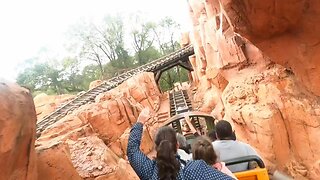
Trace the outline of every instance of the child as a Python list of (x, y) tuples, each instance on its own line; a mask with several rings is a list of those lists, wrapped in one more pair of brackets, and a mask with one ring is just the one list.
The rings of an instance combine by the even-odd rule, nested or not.
[(230, 176), (235, 179), (237, 179), (227, 167), (226, 167), (224, 162), (217, 162), (217, 156), (214, 150), (211, 141), (206, 138), (202, 136), (200, 136), (195, 140), (193, 145), (192, 148), (192, 152), (193, 160), (204, 160), (207, 164), (212, 166), (214, 168)]

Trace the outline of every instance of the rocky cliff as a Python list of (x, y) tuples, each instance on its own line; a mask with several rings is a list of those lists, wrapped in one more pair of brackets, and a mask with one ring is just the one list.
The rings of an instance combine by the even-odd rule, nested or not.
[(76, 96), (74, 95), (67, 95), (69, 94), (61, 95), (48, 95), (44, 93), (41, 93), (34, 97), (34, 101), (37, 115), (38, 122), (42, 120), (44, 117), (48, 115), (54, 111), (58, 108), (62, 106), (66, 103), (73, 99)]
[(37, 179), (36, 153), (34, 148), (35, 140), (35, 134), (36, 114), (32, 97), (29, 91), (14, 84), (3, 81), (0, 81), (0, 103), (1, 101), (0, 110), (1, 115), (0, 118), (0, 169), (1, 167), (0, 176), (0, 180), (17, 179), (33, 180)]
[[(202, 111), (210, 112), (219, 119), (223, 118), (231, 122), (235, 128), (238, 138), (253, 145), (266, 161), (270, 171), (277, 169), (285, 171), (295, 178), (320, 179), (320, 147), (317, 141), (320, 134), (320, 113), (319, 84), (320, 80), (318, 75), (320, 66), (316, 60), (320, 54), (318, 50), (320, 38), (318, 34), (320, 26), (315, 22), (320, 19), (319, 2), (314, 0), (307, 1), (289, 0), (279, 1), (275, 0), (267, 1), (205, 0), (189, 0), (191, 18), (194, 26), (193, 31), (189, 36), (195, 48), (195, 55), (189, 58), (195, 70), (192, 74), (193, 86), (197, 90), (194, 95), (195, 106)], [(183, 38), (186, 43), (189, 38)]]
[[(168, 112), (164, 105), (161, 109), (160, 104), (167, 101), (166, 95), (161, 95), (155, 82), (153, 73), (143, 73), (131, 78), (116, 88), (97, 96), (94, 103), (84, 105), (70, 114), (69, 114), (56, 123), (47, 128), (36, 141), (36, 149), (38, 156), (38, 179), (58, 179), (138, 179), (128, 163), (125, 155), (128, 137), (131, 126), (134, 124), (139, 113), (144, 107), (149, 107), (158, 112)], [(141, 148), (146, 153), (152, 152), (153, 144), (150, 132), (154, 132), (158, 123), (154, 123), (154, 128), (145, 129)], [(163, 113), (164, 120), (169, 116)]]
[[(189, 0), (191, 21), (194, 27), (192, 32), (183, 36), (181, 45), (193, 44), (196, 53), (189, 58), (194, 70), (189, 75), (191, 84), (190, 92), (195, 110), (211, 113), (218, 119), (225, 119), (231, 122), (237, 134), (237, 138), (254, 146), (266, 163), (269, 171), (279, 170), (284, 171), (296, 179), (320, 179), (320, 147), (318, 140), (320, 133), (320, 80), (318, 74), (320, 70), (317, 60), (319, 56), (320, 27), (317, 23), (320, 18), (320, 2), (313, 0), (272, 0), (268, 1), (246, 0)], [(154, 109), (157, 113), (143, 133), (141, 149), (150, 156), (152, 156), (153, 143), (152, 138), (156, 131), (169, 116), (168, 94), (160, 94), (152, 73), (143, 73), (131, 78), (116, 88), (97, 96), (94, 103), (86, 104), (82, 106), (47, 128), (35, 142), (35, 134), (36, 113), (40, 119), (75, 96), (63, 96), (55, 97), (42, 94), (35, 98), (36, 111), (30, 94), (27, 90), (8, 83), (0, 83), (1, 112), (0, 123), (0, 155), (1, 179), (111, 179), (139, 179), (126, 160), (125, 152), (130, 129), (142, 108), (147, 107)], [(91, 83), (90, 88), (96, 87), (101, 81)]]

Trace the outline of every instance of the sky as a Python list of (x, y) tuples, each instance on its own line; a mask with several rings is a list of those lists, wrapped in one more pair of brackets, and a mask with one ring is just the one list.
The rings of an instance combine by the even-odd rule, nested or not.
[(68, 39), (66, 34), (70, 27), (82, 19), (89, 19), (93, 21), (98, 21), (108, 14), (129, 14), (139, 11), (156, 21), (166, 16), (170, 16), (179, 23), (184, 31), (189, 31), (191, 28), (191, 22), (188, 15), (188, 11), (187, 0), (109, 0), (2, 0), (0, 3), (0, 78), (14, 82), (17, 75), (17, 70), (25, 60), (36, 57), (41, 52), (45, 52), (50, 56), (63, 56), (67, 53), (64, 46)]

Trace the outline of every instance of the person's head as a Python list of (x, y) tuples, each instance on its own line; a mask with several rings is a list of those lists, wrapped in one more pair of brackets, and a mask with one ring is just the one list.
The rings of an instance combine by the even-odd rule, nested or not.
[(189, 150), (190, 147), (189, 146), (186, 139), (182, 134), (178, 133), (176, 135), (178, 143), (178, 148), (183, 150), (187, 153), (190, 153)]
[(216, 139), (217, 140), (216, 132), (217, 131), (213, 130), (209, 132), (208, 135), (208, 136), (213, 143)]
[(221, 140), (230, 140), (234, 139), (233, 134), (232, 128), (230, 123), (229, 122), (224, 120), (220, 120), (220, 122), (219, 120), (215, 127), (216, 129), (216, 134), (218, 139)]
[(236, 140), (237, 139), (236, 136), (235, 131), (233, 131), (232, 136), (232, 140)]
[(174, 129), (168, 126), (160, 127), (155, 137), (155, 142), (157, 154), (156, 159), (158, 170), (158, 176), (160, 180), (171, 180), (176, 179), (177, 175), (178, 172), (180, 168), (180, 164), (176, 158), (177, 146), (177, 142), (176, 133)]
[(217, 159), (217, 156), (215, 152), (211, 142), (206, 138), (202, 136), (198, 136), (200, 137), (197, 137), (192, 146), (192, 152), (193, 160), (204, 160), (208, 165), (212, 165), (216, 163)]

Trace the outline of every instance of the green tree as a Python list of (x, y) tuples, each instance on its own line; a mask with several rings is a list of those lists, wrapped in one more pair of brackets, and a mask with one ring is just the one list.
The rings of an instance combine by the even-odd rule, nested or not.
[(115, 64), (123, 67), (127, 67), (128, 65), (126, 61), (127, 59), (128, 61), (128, 53), (124, 46), (124, 24), (121, 16), (106, 16), (104, 19), (103, 24), (99, 26), (95, 26), (95, 31), (96, 29), (98, 43), (99, 47), (103, 53), (107, 56), (109, 61), (111, 62), (115, 62), (117, 60), (121, 60), (120, 64), (119, 62)]
[(99, 68), (100, 72), (100, 79), (103, 78), (104, 74), (103, 65), (103, 60), (101, 52), (100, 54), (100, 49), (95, 42), (94, 37), (88, 36), (84, 37), (83, 38), (83, 43), (82, 48), (80, 54), (80, 56), (82, 59), (89, 60), (96, 62)]
[(95, 80), (99, 79), (99, 72), (100, 74), (99, 69), (99, 67), (96, 65), (91, 64), (86, 66), (82, 69), (81, 74), (82, 82), (81, 80), (82, 88), (83, 86), (86, 91), (88, 88), (90, 83)]
[[(70, 34), (75, 41), (70, 43), (69, 50), (73, 51), (73, 55), (68, 57), (63, 58), (58, 61), (48, 61), (43, 62), (44, 59), (48, 59), (48, 57), (39, 55), (38, 59), (32, 59), (25, 62), (22, 69), (20, 68), (17, 80), (18, 83), (27, 87), (33, 91), (45, 92), (50, 94), (73, 93), (88, 89), (89, 83), (97, 79), (107, 79), (158, 58), (179, 49), (179, 45), (177, 42), (179, 25), (172, 19), (167, 17), (156, 23), (144, 20), (142, 15), (133, 15), (131, 21), (132, 28), (128, 28), (128, 23), (124, 23), (123, 17), (119, 16), (106, 16), (101, 23), (96, 24), (85, 22), (76, 24)], [(174, 83), (185, 81), (187, 75), (187, 71), (175, 67), (163, 73), (160, 82), (160, 86), (167, 90), (172, 88)], [(126, 46), (131, 44), (130, 52)], [(124, 40), (130, 38), (128, 44)]]
[[(180, 25), (171, 18), (169, 17), (164, 17), (166, 18), (160, 20), (157, 24), (153, 26), (152, 30), (154, 34), (155, 39), (162, 55), (166, 55), (175, 51), (179, 49), (179, 43), (177, 42), (178, 36), (178, 30), (180, 29)], [(174, 85), (174, 83), (179, 82), (181, 82), (185, 81), (188, 72), (186, 71), (182, 68), (178, 66), (171, 69), (162, 74), (160, 81), (160, 87), (164, 90), (172, 89)]]
[(153, 26), (152, 30), (155, 36), (156, 41), (162, 54), (165, 55), (175, 51), (178, 49), (179, 49), (179, 44), (177, 41), (179, 34), (180, 25), (170, 17), (165, 17), (158, 22), (157, 25)]
[(36, 64), (33, 66), (25, 69), (25, 70), (18, 74), (17, 81), (17, 83), (28, 88), (33, 91), (46, 91), (50, 90), (54, 93), (61, 94), (62, 92), (62, 79), (60, 78), (61, 74), (62, 71), (49, 64), (50, 63), (46, 62), (44, 63)]
[(62, 65), (62, 72), (61, 74), (63, 78), (63, 87), (66, 91), (70, 93), (83, 91), (84, 90), (88, 87), (83, 84), (83, 76), (80, 72), (80, 63), (78, 59), (74, 57), (66, 57), (68, 58), (64, 58), (61, 63)]
[(154, 48), (152, 48), (152, 46), (154, 42), (154, 33), (153, 35), (152, 30), (154, 27), (154, 23), (150, 22), (147, 22), (142, 19), (142, 17), (137, 14), (136, 14), (133, 19), (134, 25), (131, 30), (132, 46), (135, 52), (135, 58), (138, 65), (142, 65), (150, 61), (149, 57), (144, 56), (144, 54), (151, 54), (146, 52), (147, 51), (154, 50)]
[(33, 92), (44, 92), (48, 94), (76, 93), (82, 91), (87, 88), (82, 84), (83, 78), (80, 73), (78, 60), (74, 58), (66, 58), (61, 61), (50, 61), (39, 63), (40, 62), (29, 64), (26, 62), (27, 67), (18, 74), (17, 79), (17, 83), (28, 88)]
[(99, 67), (101, 74), (101, 79), (109, 76), (105, 70), (104, 65), (110, 62), (112, 66), (121, 69), (125, 69), (129, 68), (132, 64), (132, 59), (129, 54), (125, 47), (124, 42), (124, 24), (121, 16), (106, 16), (101, 24), (97, 24), (89, 23), (85, 23), (82, 25), (76, 25), (81, 28), (74, 28), (75, 34), (80, 42), (81, 46), (80, 57), (85, 60), (87, 59), (96, 62)]

